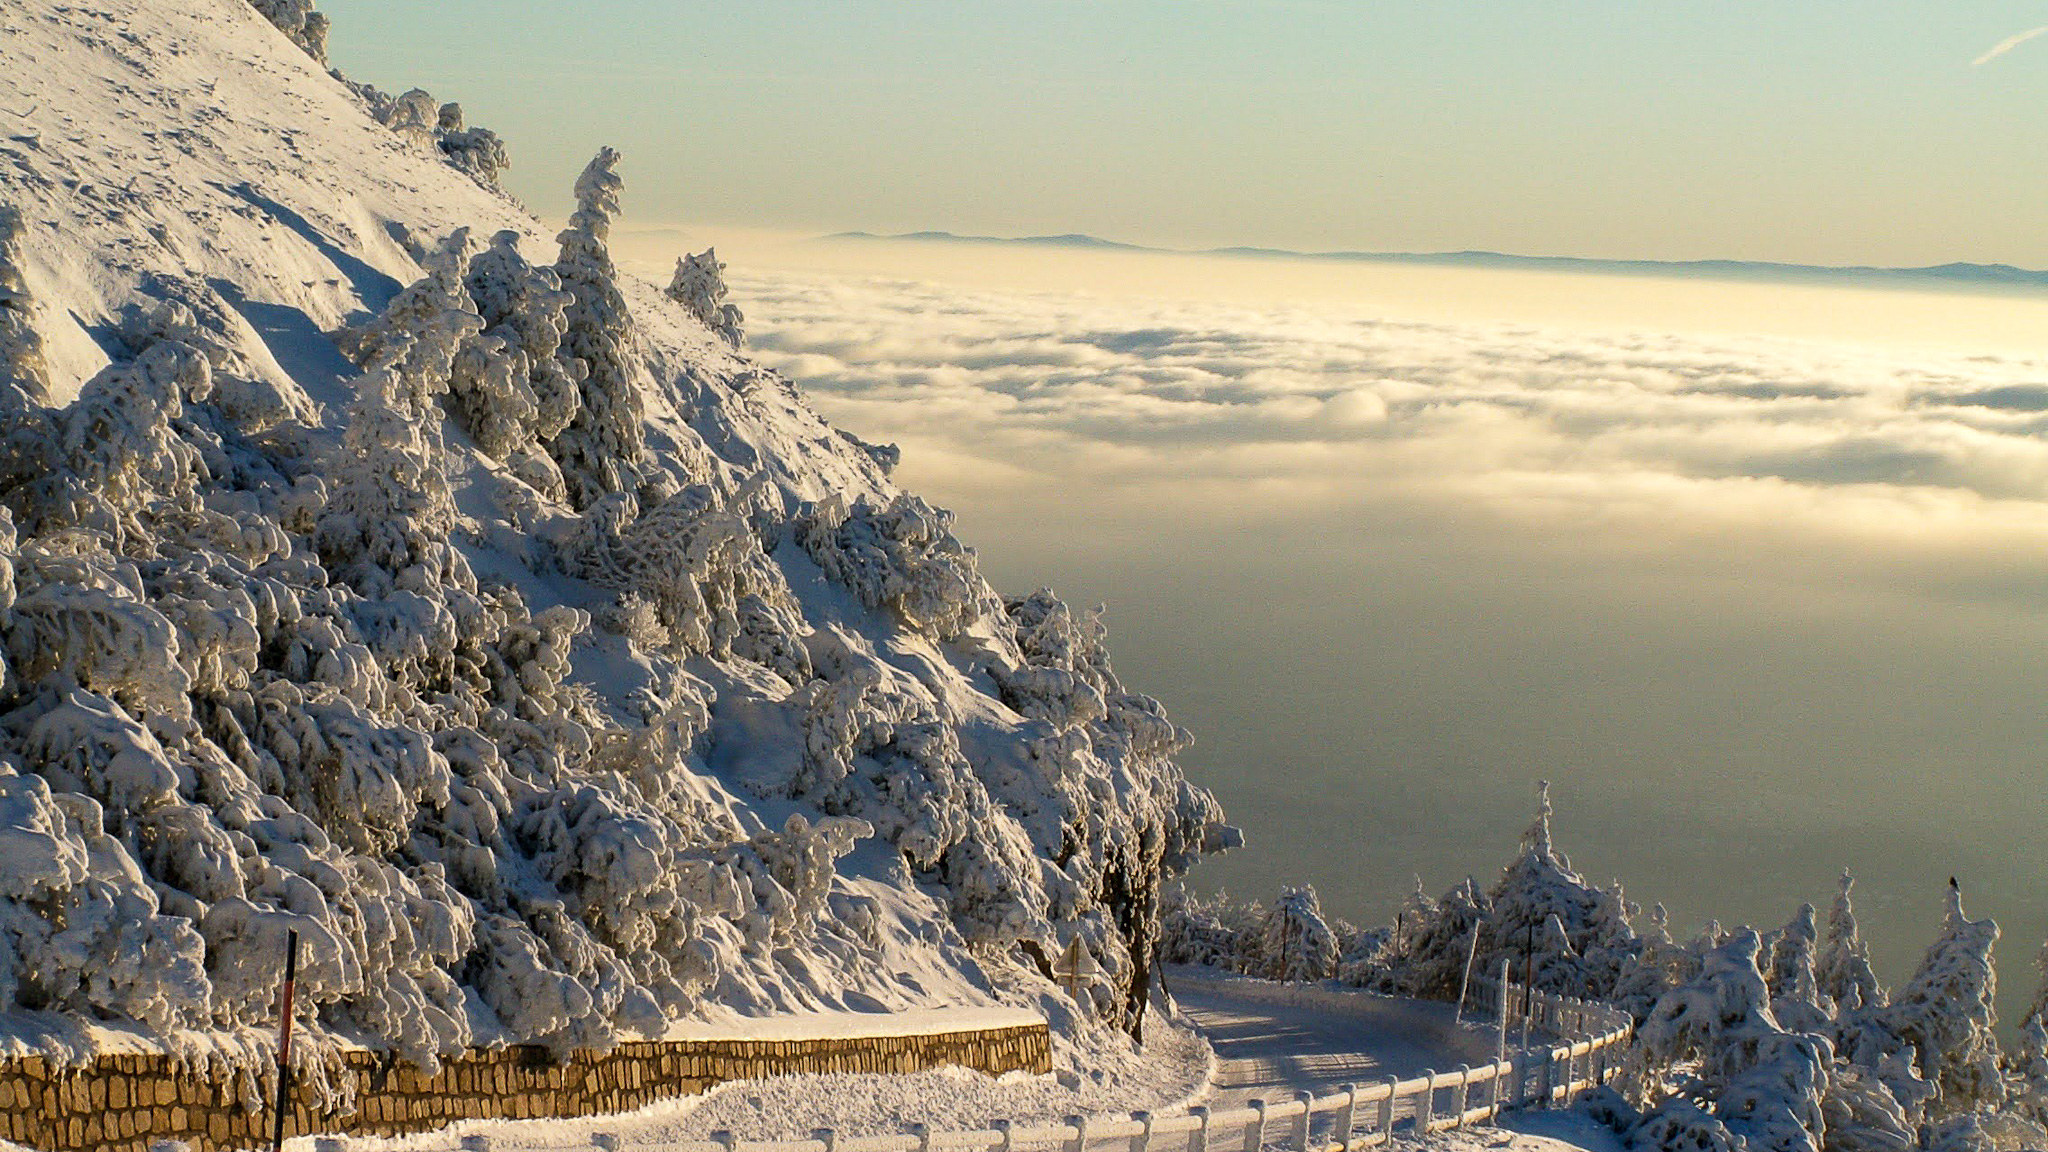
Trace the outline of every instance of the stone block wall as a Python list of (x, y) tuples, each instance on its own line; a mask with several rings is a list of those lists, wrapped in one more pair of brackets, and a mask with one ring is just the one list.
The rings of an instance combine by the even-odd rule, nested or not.
[[(921, 1035), (805, 1040), (702, 1040), (626, 1043), (606, 1053), (579, 1051), (559, 1065), (537, 1046), (475, 1051), (448, 1060), (433, 1077), (374, 1052), (348, 1052), (346, 1078), (354, 1083), (357, 1107), (349, 1114), (322, 1112), (305, 1089), (297, 1090), (286, 1134), (393, 1135), (429, 1131), (463, 1119), (586, 1117), (634, 1110), (663, 1099), (699, 1093), (723, 1081), (791, 1074), (877, 1072), (906, 1073), (955, 1064), (989, 1073), (1051, 1071), (1049, 1033), (1042, 1024)], [(0, 1136), (43, 1152), (144, 1152), (158, 1139), (184, 1140), (197, 1152), (236, 1152), (269, 1147), (272, 1111), (250, 1112), (237, 1100), (232, 1078), (181, 1066), (169, 1055), (106, 1055), (84, 1068), (58, 1069), (37, 1058), (0, 1064)]]

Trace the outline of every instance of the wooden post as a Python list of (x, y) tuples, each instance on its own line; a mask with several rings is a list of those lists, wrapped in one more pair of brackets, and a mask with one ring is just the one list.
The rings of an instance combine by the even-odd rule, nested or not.
[(1468, 946), (1468, 955), (1464, 965), (1457, 1006), (1454, 1012), (1454, 1028), (1462, 1022), (1462, 1015), (1470, 985), (1472, 968), (1475, 960), (1479, 933), (1480, 921), (1475, 919), (1472, 926), (1471, 937)]
[(1462, 1128), (1469, 1101), (1469, 1085), (1471, 1072), (1469, 1066), (1461, 1064), (1457, 1073), (1458, 1078), (1454, 1098), (1455, 1112), (1453, 1126)]
[(1244, 1143), (1244, 1152), (1259, 1152), (1263, 1147), (1268, 1105), (1264, 1099), (1255, 1098), (1247, 1102), (1249, 1107), (1255, 1112), (1255, 1117), (1247, 1126)]
[(1153, 1128), (1153, 1117), (1150, 1111), (1134, 1111), (1131, 1118), (1143, 1124), (1139, 1133), (1131, 1137), (1130, 1152), (1150, 1152)]
[[(1086, 1116), (1072, 1115), (1066, 1118), (1065, 1124), (1075, 1130), (1075, 1135), (1066, 1147), (1067, 1152), (1084, 1152), (1088, 1136)], [(917, 1124), (912, 1127), (920, 1136), (920, 1152), (929, 1152), (930, 1146), (929, 1130), (924, 1124)]]
[(1190, 1108), (1188, 1113), (1199, 1121), (1199, 1127), (1189, 1134), (1188, 1152), (1208, 1152), (1210, 1132), (1211, 1109), (1206, 1106), (1198, 1105)]
[(1314, 1093), (1307, 1090), (1298, 1090), (1295, 1095), (1295, 1099), (1302, 1107), (1302, 1111), (1293, 1124), (1294, 1145), (1299, 1152), (1313, 1152), (1310, 1143), (1310, 1134), (1313, 1116)]
[(288, 935), (283, 987), (281, 995), (280, 1034), (277, 1062), (277, 1090), (273, 1134), (273, 1152), (281, 1152), (290, 1105), (291, 1072), (290, 1049), (298, 942), (297, 929), (290, 929)]
[(1398, 1076), (1389, 1076), (1386, 1081), (1387, 1093), (1380, 1103), (1378, 1131), (1383, 1140), (1391, 1142), (1399, 1081)]
[(1352, 1134), (1355, 1123), (1357, 1089), (1355, 1084), (1347, 1083), (1340, 1086), (1340, 1090), (1344, 1095), (1344, 1102), (1340, 1108), (1334, 1125), (1338, 1152), (1349, 1152)]

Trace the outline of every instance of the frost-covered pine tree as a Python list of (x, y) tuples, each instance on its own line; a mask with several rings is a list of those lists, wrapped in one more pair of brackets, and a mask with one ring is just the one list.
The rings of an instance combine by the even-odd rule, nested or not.
[(1836, 1005), (1838, 1012), (1847, 1015), (1869, 1008), (1883, 1007), (1887, 994), (1870, 963), (1867, 945), (1862, 941), (1852, 901), (1853, 875), (1845, 869), (1840, 880), (1838, 892), (1830, 911), (1825, 941), (1815, 964), (1815, 975), (1820, 994)]
[(1789, 922), (1775, 934), (1771, 944), (1767, 980), (1771, 992), (1773, 1012), (1783, 1026), (1792, 1031), (1825, 1033), (1832, 1019), (1831, 1006), (1820, 993), (1815, 972), (1817, 934), (1816, 909), (1810, 904), (1802, 904)]
[[(1517, 974), (1533, 969), (1537, 974), (1539, 987), (1556, 993), (1604, 998), (1613, 992), (1613, 982), (1630, 963), (1638, 942), (1627, 921), (1626, 903), (1585, 882), (1553, 844), (1548, 780), (1540, 783), (1537, 819), (1523, 835), (1521, 853), (1507, 867), (1488, 894), (1490, 935), (1482, 939), (1480, 961), (1484, 971), (1493, 971), (1505, 958)], [(1596, 951), (1602, 957), (1596, 971), (1581, 959)], [(1549, 922), (1556, 919), (1562, 936), (1550, 935)], [(1568, 946), (1561, 949), (1550, 948), (1546, 940)]]
[(1961, 890), (1952, 880), (1945, 894), (1946, 910), (1942, 929), (1916, 971), (1882, 1015), (1885, 1024), (1901, 1043), (1918, 1051), (1920, 1073), (1936, 1088), (1929, 1115), (1937, 1119), (1999, 1106), (2004, 1098), (2004, 1085), (1999, 1069), (2000, 1051), (1994, 1030), (1996, 979), (1993, 951), (2000, 932), (1994, 920), (1970, 920), (1964, 912)]
[(22, 272), (21, 237), (23, 226), (19, 211), (10, 206), (0, 206), (0, 388), (23, 401), (43, 405), (49, 400), (49, 381), (41, 337), (34, 323), (32, 304)]
[(576, 507), (586, 507), (608, 493), (635, 493), (644, 478), (644, 405), (641, 379), (646, 370), (637, 351), (637, 335), (608, 248), (609, 229), (619, 213), (623, 182), (616, 171), (621, 154), (607, 147), (593, 159), (576, 181), (577, 209), (558, 238), (562, 250), (554, 268), (564, 289), (574, 298), (566, 310), (562, 353), (584, 364), (579, 406), (567, 427), (549, 444)]
[(733, 349), (738, 350), (744, 342), (744, 318), (738, 306), (724, 302), (729, 291), (723, 279), (724, 264), (717, 259), (714, 248), (701, 253), (686, 255), (679, 259), (672, 281), (666, 291), (667, 295), (683, 305), (686, 310)]

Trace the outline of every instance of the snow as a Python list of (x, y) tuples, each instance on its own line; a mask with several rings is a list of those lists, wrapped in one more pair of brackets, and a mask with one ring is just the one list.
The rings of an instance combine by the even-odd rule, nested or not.
[[(324, 70), (325, 19), (305, 0), (25, 1), (0, 8), (0, 105), (20, 111), (0, 150), (0, 900), (0, 1046), (69, 1060), (132, 1044), (261, 1069), (275, 1028), (283, 939), (300, 933), (301, 1077), (319, 1090), (340, 1047), (380, 1047), (427, 1067), (464, 1046), (523, 1040), (561, 1048), (675, 1033), (871, 1027), (888, 1012), (1051, 1021), (1064, 1069), (1098, 1067), (1158, 1088), (1137, 1048), (1161, 881), (1233, 840), (1218, 806), (1172, 763), (1189, 737), (1112, 672), (1101, 624), (1043, 591), (1006, 598), (988, 585), (946, 514), (890, 484), (895, 453), (830, 429), (784, 379), (748, 360), (712, 253), (692, 257), (681, 300), (615, 269), (607, 245), (631, 163), (595, 142), (570, 226), (555, 237), (494, 186), (503, 144), (422, 91), (389, 97)], [(1104, 970), (1078, 1007), (1044, 975), (1043, 961), (1078, 938)]]

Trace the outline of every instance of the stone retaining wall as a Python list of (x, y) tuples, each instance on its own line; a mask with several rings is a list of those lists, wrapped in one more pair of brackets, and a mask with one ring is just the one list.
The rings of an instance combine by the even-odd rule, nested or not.
[[(579, 1117), (630, 1111), (662, 1099), (699, 1093), (722, 1081), (790, 1074), (869, 1072), (905, 1073), (958, 1064), (994, 1075), (1011, 1071), (1050, 1072), (1048, 1028), (1039, 1024), (923, 1035), (812, 1040), (704, 1040), (625, 1043), (606, 1053), (578, 1051), (565, 1064), (552, 1063), (546, 1050), (532, 1046), (473, 1051), (449, 1061), (432, 1077), (373, 1052), (348, 1053), (346, 1077), (355, 1081), (356, 1110), (346, 1115), (319, 1111), (308, 1091), (297, 1091), (286, 1134), (394, 1135), (432, 1130), (463, 1119)], [(183, 1139), (197, 1152), (222, 1152), (269, 1147), (272, 1113), (245, 1111), (226, 1079), (181, 1067), (168, 1055), (108, 1055), (83, 1068), (59, 1071), (37, 1058), (0, 1065), (0, 1136), (45, 1152), (145, 1152), (156, 1139)]]

